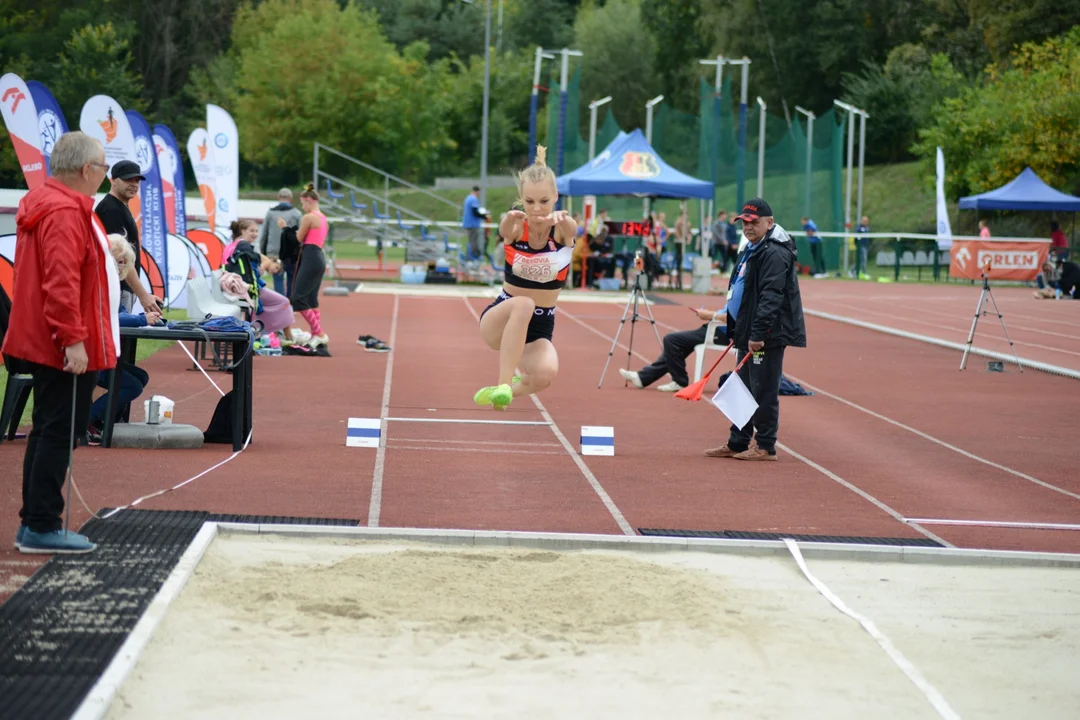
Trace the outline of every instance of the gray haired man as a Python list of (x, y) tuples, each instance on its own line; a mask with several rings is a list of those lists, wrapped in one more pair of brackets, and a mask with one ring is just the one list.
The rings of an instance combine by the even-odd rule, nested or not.
[[(301, 211), (292, 206), (293, 194), (289, 188), (282, 188), (277, 195), (278, 203), (269, 210), (260, 228), (258, 239), (259, 252), (276, 260), (280, 260), (281, 229), (277, 222), (277, 218), (283, 218), (287, 226), (298, 227), (302, 217)], [(274, 292), (291, 297), (293, 280), (296, 268), (296, 258), (281, 261), (282, 272), (273, 275)]]

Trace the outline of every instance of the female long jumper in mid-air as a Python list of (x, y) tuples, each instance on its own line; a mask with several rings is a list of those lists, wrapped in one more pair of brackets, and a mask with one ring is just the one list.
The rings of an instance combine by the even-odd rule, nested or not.
[(499, 231), (505, 250), (504, 286), (501, 293), (480, 315), (480, 335), (489, 347), (500, 352), (498, 384), (482, 388), (474, 396), (475, 404), (503, 410), (512, 403), (513, 397), (536, 393), (551, 384), (558, 372), (558, 356), (552, 342), (555, 320), (555, 306), (568, 271), (576, 235), (576, 223), (566, 212), (553, 210), (558, 198), (555, 174), (545, 163), (546, 149), (538, 145), (535, 162), (519, 174), (518, 185), (521, 199), (501, 221)]

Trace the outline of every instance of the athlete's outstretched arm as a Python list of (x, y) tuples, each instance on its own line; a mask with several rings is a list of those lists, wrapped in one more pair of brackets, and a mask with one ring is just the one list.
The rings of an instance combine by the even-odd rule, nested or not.
[(503, 218), (500, 224), (499, 231), (500, 235), (504, 240), (504, 242), (514, 242), (522, 236), (522, 226), (527, 215), (521, 210), (510, 210)]

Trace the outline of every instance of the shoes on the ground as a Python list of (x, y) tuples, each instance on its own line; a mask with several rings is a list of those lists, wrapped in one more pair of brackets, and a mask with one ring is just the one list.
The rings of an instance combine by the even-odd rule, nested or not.
[(359, 336), (357, 340), (357, 344), (362, 345), (367, 345), (368, 341), (377, 339), (373, 336), (365, 334)]
[(82, 554), (91, 552), (96, 549), (97, 545), (89, 541), (87, 537), (70, 531), (58, 530), (40, 533), (27, 528), (23, 534), (22, 540), (19, 545), (18, 551), (29, 554)]
[(328, 334), (324, 333), (323, 334), (311, 337), (306, 344), (313, 350), (322, 345), (328, 345), (329, 341)]
[(707, 457), (718, 458), (725, 458), (734, 457), (746, 451), (728, 448), (730, 447), (726, 444), (719, 447), (706, 450), (703, 454)]
[(387, 344), (377, 338), (371, 337), (365, 343), (366, 347), (365, 348), (367, 352), (388, 352), (392, 349)]
[(777, 461), (777, 457), (775, 450), (771, 453), (763, 449), (755, 447), (734, 455), (734, 459), (754, 461)]
[(677, 392), (685, 388), (681, 385), (674, 381), (672, 381), (656, 387), (658, 391), (672, 393)]
[(294, 327), (291, 331), (291, 338), (294, 343), (301, 344), (307, 344), (311, 339), (311, 334), (305, 331), (300, 330)]
[(644, 386), (641, 380), (638, 372), (626, 370), (627, 369), (619, 368), (619, 373), (623, 378), (631, 383), (635, 387), (639, 389), (643, 388)]
[(87, 434), (86, 435), (87, 441), (90, 446), (100, 446), (102, 443), (103, 425), (97, 422), (91, 421), (88, 426)]
[(22, 542), (27, 526), (21, 523), (16, 534), (14, 545), (15, 549), (18, 549)]

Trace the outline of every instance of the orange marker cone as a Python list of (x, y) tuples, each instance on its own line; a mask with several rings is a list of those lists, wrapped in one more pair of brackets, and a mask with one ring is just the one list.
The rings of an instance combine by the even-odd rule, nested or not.
[(702, 397), (704, 389), (712, 373), (723, 359), (734, 344), (730, 341), (728, 345), (724, 350), (720, 357), (702, 378), (683, 389), (675, 393), (674, 397), (690, 401), (699, 401)]

